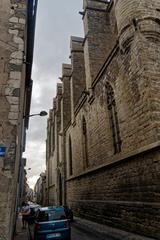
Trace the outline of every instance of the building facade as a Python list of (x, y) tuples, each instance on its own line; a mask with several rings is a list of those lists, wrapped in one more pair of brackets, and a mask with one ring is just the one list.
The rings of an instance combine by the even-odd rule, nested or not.
[(0, 141), (0, 200), (0, 239), (10, 239), (12, 238), (15, 226), (17, 210), (21, 187), (21, 176), (24, 170), (22, 155), (25, 145), (25, 131), (28, 126), (28, 118), (30, 105), (32, 85), (31, 74), (33, 55), (34, 33), (37, 1), (29, 0), (0, 0), (0, 60)]
[(45, 206), (46, 204), (46, 175), (43, 171), (40, 175), (40, 176), (37, 181), (34, 188), (34, 201), (38, 204), (42, 206)]
[(160, 5), (159, 0), (116, 0), (112, 1), (94, 0), (84, 0), (82, 16), (84, 25), (85, 38), (71, 37), (71, 64), (62, 64), (62, 85), (58, 85), (57, 92), (48, 122), (47, 139), (47, 193), (48, 203), (66, 204), (73, 209), (75, 215), (144, 235), (160, 239), (159, 217), (160, 209), (160, 191), (159, 187), (160, 181), (160, 86), (160, 56), (159, 52), (160, 40)]
[[(62, 105), (61, 107), (62, 91), (62, 84), (58, 82), (57, 87), (57, 94), (55, 98), (53, 100), (53, 108), (54, 109), (50, 110), (50, 113), (48, 121), (48, 131), (47, 129), (48, 135), (46, 145), (47, 146), (46, 157), (47, 177), (46, 175), (47, 191), (47, 196), (48, 194), (47, 201), (48, 205), (57, 205), (59, 201), (62, 205), (62, 198), (57, 191), (62, 188), (57, 188), (57, 183), (58, 185), (60, 180), (60, 185), (58, 186), (62, 186), (62, 178), (60, 168), (61, 170), (61, 161), (59, 147), (61, 144), (60, 134), (61, 128), (61, 111)], [(62, 191), (61, 189), (61, 193), (62, 195)]]

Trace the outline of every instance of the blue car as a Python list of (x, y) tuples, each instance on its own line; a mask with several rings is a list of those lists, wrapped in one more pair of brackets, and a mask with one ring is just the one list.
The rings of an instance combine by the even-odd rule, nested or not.
[(34, 227), (34, 240), (71, 240), (71, 234), (70, 221), (68, 220), (66, 216), (65, 209), (62, 207), (45, 207), (39, 209), (36, 215), (36, 219)]

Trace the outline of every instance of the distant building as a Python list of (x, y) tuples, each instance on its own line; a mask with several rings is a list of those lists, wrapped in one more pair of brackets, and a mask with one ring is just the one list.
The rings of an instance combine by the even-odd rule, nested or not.
[[(47, 192), (47, 204), (50, 205), (56, 205), (59, 203), (61, 206), (62, 202), (62, 190), (61, 193), (61, 197), (58, 193), (58, 184), (59, 180), (61, 182), (60, 186), (62, 186), (62, 179), (59, 170), (60, 157), (59, 156), (59, 133), (61, 129), (61, 107), (62, 89), (62, 85), (58, 83), (57, 88), (57, 95), (55, 99), (53, 101), (53, 109), (50, 113), (48, 121), (48, 128), (47, 133), (48, 131), (47, 143), (46, 141), (47, 148), (46, 153), (47, 155), (46, 160), (47, 174), (46, 178)], [(65, 171), (61, 171), (62, 174)]]
[(46, 182), (46, 170), (42, 177), (42, 206), (47, 206), (47, 202), (46, 199), (47, 201), (46, 197), (47, 193)]
[(85, 38), (71, 37), (71, 64), (62, 64), (62, 84), (57, 84), (57, 94), (53, 101), (53, 106), (48, 121), (46, 147), (47, 183), (47, 199), (49, 204), (66, 204), (73, 209), (75, 215), (148, 236), (159, 239), (160, 233), (158, 214), (160, 207), (160, 176), (159, 172), (160, 166), (160, 58), (159, 50), (160, 44), (160, 25), (159, 0), (148, 1), (144, 0), (117, 0), (113, 1), (91, 0), (83, 0), (84, 12), (81, 13), (83, 17)]
[(46, 204), (46, 175), (45, 173), (41, 173), (40, 176), (37, 181), (34, 188), (34, 201), (38, 204), (42, 206), (45, 206)]
[(30, 109), (30, 105), (32, 88), (31, 72), (32, 66), (33, 54), (34, 36), (36, 12), (37, 0), (30, 0), (26, 1), (22, 0), (11, 0), (13, 1), (0, 0), (0, 81), (0, 210), (0, 239), (13, 239), (13, 233), (15, 229), (15, 225), (19, 200), (23, 171), (22, 167), (23, 163), (22, 157), (22, 153), (25, 149), (25, 138), (26, 130), (28, 127), (28, 117)]
[(27, 201), (33, 202), (34, 198), (34, 193), (33, 189), (29, 188), (26, 195), (27, 199)]

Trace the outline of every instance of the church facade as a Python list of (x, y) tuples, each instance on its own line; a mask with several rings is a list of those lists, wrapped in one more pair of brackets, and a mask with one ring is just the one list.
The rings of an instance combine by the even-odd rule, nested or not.
[(160, 202), (160, 107), (160, 56), (159, 52), (160, 40), (160, 4), (158, 0), (144, 0), (140, 1), (134, 0), (118, 0), (112, 1), (92, 0), (84, 0), (82, 16), (84, 25), (85, 38), (71, 37), (71, 64), (62, 64), (62, 83), (58, 84), (57, 92), (48, 122), (47, 149), (47, 193), (49, 204), (66, 204), (73, 209), (75, 215), (112, 226), (159, 239), (160, 235), (159, 222)]

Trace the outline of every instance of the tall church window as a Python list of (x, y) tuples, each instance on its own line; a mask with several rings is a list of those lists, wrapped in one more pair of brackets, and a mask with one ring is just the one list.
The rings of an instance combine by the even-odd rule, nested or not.
[(51, 118), (49, 121), (49, 156), (51, 156), (52, 148), (52, 143), (51, 140), (52, 142), (51, 131)]
[(69, 175), (72, 175), (73, 173), (73, 165), (72, 152), (72, 145), (71, 138), (69, 135)]
[(83, 116), (82, 125), (82, 140), (83, 154), (84, 168), (87, 168), (88, 166), (88, 147), (87, 136), (87, 132), (86, 121), (84, 117)]
[(121, 152), (121, 141), (119, 127), (117, 112), (116, 108), (116, 104), (115, 100), (114, 93), (112, 86), (107, 82), (106, 86), (107, 98), (107, 103), (109, 114), (109, 119), (112, 132), (113, 141), (114, 151), (115, 154)]

